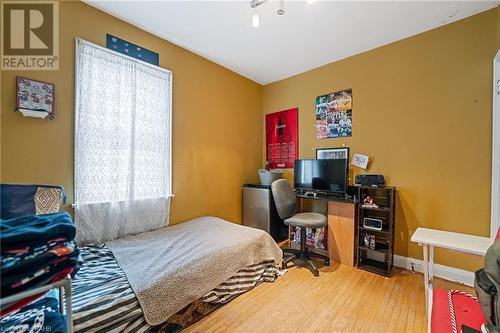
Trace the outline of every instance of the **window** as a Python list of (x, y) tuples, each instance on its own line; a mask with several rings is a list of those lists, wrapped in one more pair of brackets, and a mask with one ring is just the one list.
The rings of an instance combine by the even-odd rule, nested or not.
[[(126, 56), (77, 38), (76, 45), (76, 100), (75, 123), (75, 190), (76, 218), (89, 218), (88, 210), (77, 210), (85, 205), (95, 206), (102, 210), (104, 204), (115, 203), (121, 214), (134, 215), (130, 211), (130, 207), (124, 210), (124, 203), (134, 203), (133, 208), (140, 202), (171, 197), (171, 72)], [(144, 213), (144, 207), (138, 208)], [(94, 219), (88, 223), (97, 223)]]
[(78, 40), (78, 102), (75, 133), (75, 167), (76, 203), (93, 203), (162, 197), (170, 195), (170, 94), (170, 72), (154, 67), (84, 41)]

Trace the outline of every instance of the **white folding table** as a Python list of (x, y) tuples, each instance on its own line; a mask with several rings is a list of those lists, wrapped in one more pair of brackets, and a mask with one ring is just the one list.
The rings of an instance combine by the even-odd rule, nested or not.
[(423, 247), (424, 282), (425, 295), (426, 313), (427, 319), (430, 320), (431, 311), (432, 307), (433, 293), (434, 259), (434, 247), (445, 248), (454, 251), (475, 255), (484, 256), (487, 250), (493, 243), (493, 238), (476, 236), (458, 233), (425, 228), (417, 228), (411, 239), (412, 242), (416, 242)]

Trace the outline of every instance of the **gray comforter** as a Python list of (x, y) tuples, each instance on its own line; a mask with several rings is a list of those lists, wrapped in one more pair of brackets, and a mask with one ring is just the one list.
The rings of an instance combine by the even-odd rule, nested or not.
[(169, 227), (133, 236), (129, 236), (106, 243), (124, 272), (140, 304), (147, 323), (151, 325), (158, 325), (192, 302), (202, 297), (235, 274), (242, 268), (269, 260), (274, 260), (277, 265), (282, 258), (282, 251), (269, 235), (263, 231), (234, 224), (215, 217), (203, 217)]

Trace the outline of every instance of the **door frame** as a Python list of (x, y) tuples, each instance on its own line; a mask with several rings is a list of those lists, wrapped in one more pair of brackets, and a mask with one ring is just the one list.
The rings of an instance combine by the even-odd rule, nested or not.
[(500, 51), (499, 49), (493, 61), (493, 102), (492, 133), (492, 176), (491, 199), (491, 214), (490, 237), (494, 238), (495, 237), (500, 226)]

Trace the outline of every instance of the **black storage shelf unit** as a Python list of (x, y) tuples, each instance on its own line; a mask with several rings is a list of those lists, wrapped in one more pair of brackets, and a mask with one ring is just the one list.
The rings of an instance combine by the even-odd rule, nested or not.
[[(358, 186), (358, 197), (360, 201), (358, 208), (357, 249), (357, 267), (361, 269), (385, 276), (389, 276), (393, 266), (395, 215), (395, 199), (396, 191), (395, 187), (384, 186), (382, 187)], [(363, 226), (364, 218), (370, 218), (377, 219), (382, 221), (382, 230), (376, 230), (369, 228)], [(363, 201), (368, 195), (379, 208), (369, 207), (363, 207)], [(370, 245), (365, 244), (365, 236), (374, 237), (375, 242)]]

